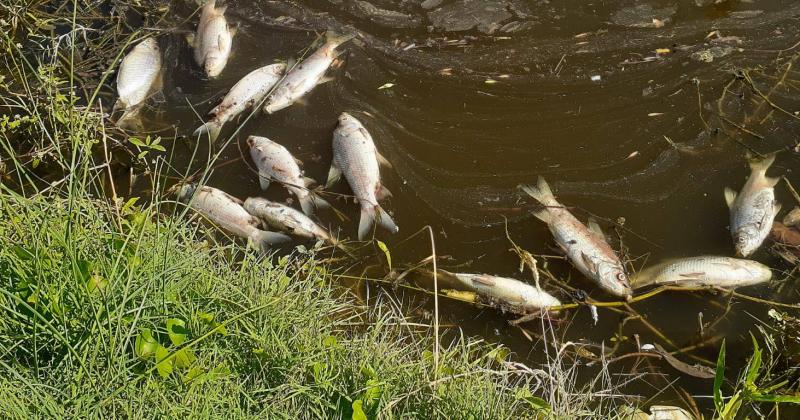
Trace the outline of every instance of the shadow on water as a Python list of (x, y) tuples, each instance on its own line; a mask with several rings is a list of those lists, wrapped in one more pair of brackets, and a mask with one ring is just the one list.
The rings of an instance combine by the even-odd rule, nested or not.
[[(238, 2), (228, 14), (239, 26), (232, 58), (220, 79), (206, 80), (196, 68), (180, 34), (165, 35), (168, 68), (164, 103), (149, 115), (154, 125), (176, 132), (174, 177), (203, 168), (212, 149), (190, 134), (230, 86), (255, 67), (298, 56), (326, 29), (360, 34), (346, 49), (343, 67), (334, 70), (335, 80), (316, 89), (305, 104), (272, 115), (252, 117), (222, 153), (220, 163), (245, 158), (214, 170), (208, 183), (241, 198), (260, 195), (284, 201), (288, 195), (278, 187), (261, 193), (243, 140), (252, 133), (280, 142), (305, 163), (306, 175), (324, 182), (331, 157), (331, 136), (339, 112), (347, 111), (361, 117), (393, 167), (382, 175), (394, 197), (387, 206), (402, 230), (396, 238), (385, 238), (396, 261), (417, 261), (431, 253), (426, 234), (394, 247), (397, 242), (426, 225), (433, 226), (442, 267), (522, 278), (505, 232), (506, 219), (510, 237), (530, 253), (552, 255), (553, 244), (546, 227), (531, 216), (532, 201), (518, 193), (515, 185), (546, 176), (559, 197), (583, 221), (590, 213), (604, 218), (607, 233), (618, 232), (632, 268), (668, 257), (732, 253), (723, 187), (740, 188), (748, 173), (744, 154), (782, 151), (770, 172), (800, 186), (795, 148), (800, 136), (800, 61), (800, 4), (789, 1), (729, 2), (700, 7), (693, 1), (655, 1), (642, 8), (634, 2), (553, 2), (494, 0), (476, 18), (468, 1), (451, 2), (427, 11), (416, 2), (379, 0), (370, 9), (361, 2), (314, 1), (302, 2)], [(730, 366), (740, 368), (750, 351), (748, 332), (765, 319), (769, 306), (737, 300), (727, 314), (728, 295), (668, 292), (631, 306), (679, 348), (706, 342), (681, 357), (715, 360), (720, 344), (711, 337), (727, 337)], [(636, 343), (666, 343), (641, 321), (601, 307), (596, 323), (586, 306), (564, 313), (554, 332), (560, 340), (585, 343), (593, 354), (618, 345), (617, 355), (637, 350)], [(536, 337), (508, 323), (512, 316), (443, 299), (439, 310), (443, 319), (479, 336), (507, 345), (521, 362), (541, 364), (543, 348)], [(677, 401), (680, 387), (695, 395), (709, 395), (712, 381), (680, 375), (662, 360), (630, 358), (611, 365), (616, 373), (657, 372), (623, 391), (660, 401)], [(787, 283), (780, 295), (776, 284), (746, 288), (742, 292), (767, 299), (797, 303), (794, 280), (781, 274), (790, 268), (763, 248), (754, 258), (775, 268), (775, 278)], [(549, 271), (598, 300), (612, 300), (558, 258), (546, 260)], [(405, 295), (411, 313), (425, 315), (433, 306), (427, 295)], [(344, 236), (355, 236), (356, 222), (340, 223), (328, 213), (322, 221), (341, 227)], [(354, 221), (359, 218), (353, 201), (335, 200), (335, 205)], [(783, 183), (775, 190), (785, 210), (796, 204)], [(186, 6), (176, 6), (177, 23), (194, 12)], [(572, 293), (555, 292), (564, 301), (574, 300)], [(332, 191), (348, 195), (349, 189), (341, 184)], [(697, 399), (701, 407), (711, 407), (710, 399)], [(536, 322), (525, 327), (532, 331), (540, 328)], [(560, 287), (543, 281), (549, 291)], [(222, 135), (231, 135), (234, 123)]]

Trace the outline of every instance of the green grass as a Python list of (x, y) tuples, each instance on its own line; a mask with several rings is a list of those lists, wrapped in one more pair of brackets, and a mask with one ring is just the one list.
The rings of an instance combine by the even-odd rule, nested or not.
[(262, 258), (235, 245), (209, 247), (195, 240), (195, 228), (188, 223), (161, 217), (150, 209), (127, 209), (120, 218), (100, 201), (84, 198), (70, 201), (53, 197), (29, 199), (4, 191), (0, 213), (0, 364), (5, 373), (0, 384), (0, 411), (21, 416), (84, 415), (166, 416), (351, 417), (353, 403), (358, 399), (368, 414), (458, 417), (510, 417), (521, 412), (528, 403), (514, 395), (515, 387), (525, 387), (525, 381), (497, 375), (497, 353), (487, 346), (463, 338), (442, 350), (438, 372), (434, 370), (431, 335), (405, 323), (403, 317), (382, 305), (370, 312), (336, 290), (330, 274), (309, 256)]

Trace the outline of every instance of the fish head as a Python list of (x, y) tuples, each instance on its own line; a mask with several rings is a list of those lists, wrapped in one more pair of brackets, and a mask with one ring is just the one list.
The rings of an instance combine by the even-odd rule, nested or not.
[(214, 78), (220, 75), (226, 64), (227, 60), (223, 56), (215, 54), (209, 53), (206, 57), (204, 64), (204, 71), (208, 77)]
[(598, 268), (602, 287), (610, 293), (616, 296), (628, 298), (633, 294), (632, 289), (631, 289), (628, 276), (622, 266), (618, 264), (600, 264)]
[(746, 257), (752, 254), (760, 245), (757, 229), (753, 226), (746, 226), (734, 233), (734, 240), (736, 255), (738, 257)]
[(193, 196), (197, 188), (197, 184), (188, 183), (180, 186), (177, 190), (177, 194), (178, 200), (184, 202), (188, 202)]
[(159, 47), (157, 42), (155, 38), (149, 37), (140, 42), (137, 46), (137, 48), (142, 48), (155, 51), (159, 51)]

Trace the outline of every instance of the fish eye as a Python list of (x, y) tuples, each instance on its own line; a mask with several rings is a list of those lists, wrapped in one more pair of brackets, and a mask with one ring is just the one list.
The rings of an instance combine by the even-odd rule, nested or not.
[(617, 280), (621, 281), (625, 281), (626, 280), (626, 276), (624, 272), (618, 272), (616, 275)]

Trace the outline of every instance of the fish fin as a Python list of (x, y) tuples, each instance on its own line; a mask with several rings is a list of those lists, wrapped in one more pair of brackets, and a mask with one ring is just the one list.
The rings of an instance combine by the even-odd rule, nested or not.
[(118, 98), (116, 102), (114, 104), (111, 111), (111, 115), (117, 112), (121, 109), (125, 109), (127, 105), (126, 104), (121, 98)]
[(376, 150), (376, 156), (379, 164), (382, 165), (387, 168), (390, 169), (393, 167), (391, 163), (381, 154)]
[(315, 194), (310, 192), (306, 197), (299, 198), (300, 205), (304, 213), (309, 216), (313, 215), (317, 209), (327, 209), (332, 206), (327, 201)]
[(591, 231), (600, 237), (604, 239), (605, 239), (605, 235), (594, 217), (589, 217), (587, 221), (587, 224), (590, 231)]
[(187, 33), (185, 37), (188, 44), (190, 48), (194, 48), (195, 46), (195, 33), (191, 32), (189, 33)]
[(224, 41), (222, 34), (218, 35), (217, 43), (217, 47), (221, 50), (223, 49)]
[(487, 276), (476, 276), (471, 278), (472, 282), (475, 283), (479, 283), (486, 286), (493, 287), (495, 286), (495, 282), (490, 278)]
[(322, 77), (317, 83), (317, 85), (321, 85), (332, 81), (335, 80), (335, 77), (331, 76), (324, 76), (326, 77)]
[(341, 34), (337, 32), (332, 30), (328, 30), (325, 35), (326, 37), (326, 42), (328, 42), (336, 44), (336, 47), (352, 39), (357, 35), (353, 34)]
[(692, 272), (690, 273), (680, 273), (679, 276), (683, 278), (690, 279), (700, 280), (704, 276), (707, 274), (704, 272)]
[(598, 268), (596, 263), (586, 254), (582, 252), (581, 254), (581, 258), (589, 270), (591, 272), (595, 274), (599, 273), (598, 272)]
[(291, 57), (286, 60), (286, 71), (289, 72), (287, 71), (291, 69), (297, 64), (298, 60), (296, 58), (292, 57)]
[(737, 192), (732, 189), (728, 187), (725, 187), (724, 191), (724, 195), (726, 203), (729, 208), (732, 208), (733, 204), (735, 201), (738, 194)]
[(326, 188), (328, 188), (338, 181), (342, 177), (342, 172), (340, 168), (333, 163), (330, 168), (326, 184)]
[[(558, 206), (558, 203), (553, 196), (551, 191), (543, 177), (538, 177), (537, 186), (526, 185), (522, 184), (517, 186), (544, 206)], [(533, 212), (534, 216), (546, 223), (550, 223), (552, 217), (548, 209), (544, 208)]]
[(389, 198), (393, 196), (389, 189), (384, 186), (385, 185), (379, 184), (378, 185), (376, 189), (376, 196), (377, 200), (381, 201), (385, 199)]
[(770, 153), (761, 159), (755, 160), (750, 160), (749, 164), (751, 171), (756, 172), (766, 173), (767, 170), (774, 162), (776, 155), (775, 153)]
[(292, 103), (293, 104), (297, 104), (301, 106), (308, 106), (308, 99), (305, 97), (298, 97), (300, 98), (296, 98)]
[(776, 201), (773, 206), (773, 219), (779, 213), (782, 207), (782, 204)]
[(373, 226), (377, 222), (382, 227), (392, 233), (397, 233), (399, 229), (391, 218), (379, 205), (368, 207), (362, 207), (360, 220), (359, 224), (358, 235), (359, 240), (365, 240), (369, 234)]
[(143, 127), (140, 114), (141, 109), (140, 105), (135, 107), (126, 109), (120, 117), (116, 122), (116, 125), (121, 128), (132, 131), (142, 131)]
[(222, 6), (218, 7), (215, 6), (215, 4), (211, 7), (214, 7), (215, 12), (220, 15), (224, 15), (225, 11), (226, 12), (228, 5), (226, 4)]
[(218, 122), (212, 120), (205, 123), (196, 129), (193, 134), (195, 136), (200, 136), (204, 134), (208, 134), (211, 143), (215, 142), (219, 135), (222, 127)]
[(268, 176), (261, 174), (259, 174), (259, 180), (260, 186), (262, 190), (266, 190), (270, 187), (271, 180)]
[(233, 37), (237, 34), (239, 29), (239, 25), (228, 25), (228, 32), (231, 37)]
[(543, 177), (538, 177), (536, 186), (524, 185), (520, 185), (520, 188), (544, 206), (557, 206), (559, 205), (554, 196), (549, 186)]
[(295, 157), (292, 158), (299, 167), (303, 167), (304, 166), (303, 162), (299, 159)]
[(250, 236), (250, 239), (255, 247), (260, 250), (265, 252), (268, 251), (271, 246), (291, 241), (290, 237), (284, 234), (276, 232), (266, 231), (259, 230)]

